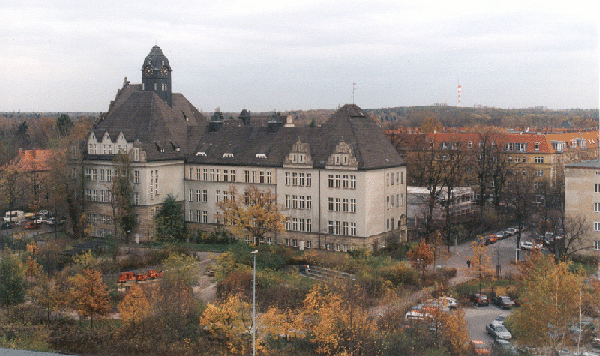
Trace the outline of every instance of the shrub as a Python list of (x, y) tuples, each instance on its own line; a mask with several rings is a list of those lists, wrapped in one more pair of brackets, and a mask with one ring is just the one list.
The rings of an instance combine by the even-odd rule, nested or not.
[(382, 277), (391, 282), (394, 286), (407, 285), (418, 285), (419, 281), (418, 275), (418, 271), (409, 266), (404, 263), (397, 263), (395, 265), (383, 268), (381, 272)]

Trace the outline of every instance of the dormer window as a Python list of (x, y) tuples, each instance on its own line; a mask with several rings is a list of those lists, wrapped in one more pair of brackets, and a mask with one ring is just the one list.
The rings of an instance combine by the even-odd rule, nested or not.
[(205, 157), (206, 157), (206, 152), (202, 151), (200, 151), (196, 153), (196, 156)]
[(224, 153), (223, 156), (223, 158), (233, 158), (234, 156), (234, 154), (232, 153)]
[(469, 141), (468, 144), (468, 148), (471, 149), (473, 148), (473, 144), (472, 141)]
[(539, 151), (540, 146), (539, 143), (540, 142), (535, 142), (534, 147), (535, 151)]
[(256, 158), (260, 158), (265, 159), (267, 158), (266, 154), (262, 153), (257, 153), (256, 156)]

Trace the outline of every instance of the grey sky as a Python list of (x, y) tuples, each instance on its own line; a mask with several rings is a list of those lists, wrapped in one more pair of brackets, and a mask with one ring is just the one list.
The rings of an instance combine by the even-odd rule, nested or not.
[(139, 1), (135, 0), (101, 1), (3, 0), (0, 6), (0, 60), (3, 64), (0, 111), (105, 111), (126, 77), (133, 83), (141, 83), (141, 64), (153, 45), (158, 44), (169, 59), (173, 72), (173, 91), (183, 93), (198, 109), (211, 112), (218, 106), (225, 111), (239, 111), (244, 108), (257, 111), (333, 108), (352, 101), (352, 82), (358, 83), (354, 101), (363, 108), (423, 105), (446, 102), (456, 106), (458, 80), (462, 86), (462, 106), (483, 105), (510, 108), (545, 106), (552, 108), (599, 108), (599, 65), (598, 6), (589, 1), (406, 1), (314, 1), (306, 0), (252, 1)]

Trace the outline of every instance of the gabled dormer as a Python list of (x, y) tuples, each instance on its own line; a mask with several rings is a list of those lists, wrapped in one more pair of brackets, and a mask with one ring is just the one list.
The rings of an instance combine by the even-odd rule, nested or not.
[(346, 143), (342, 140), (336, 146), (335, 150), (329, 157), (326, 165), (326, 169), (337, 169), (358, 170), (358, 162), (355, 156), (351, 147)]
[(90, 154), (97, 154), (98, 152), (98, 141), (93, 131), (92, 131), (89, 136), (88, 138), (87, 149), (87, 153)]
[(313, 161), (310, 152), (310, 148), (308, 143), (302, 143), (299, 137), (298, 140), (292, 147), (291, 151), (285, 158), (283, 163), (283, 167), (290, 168), (313, 168)]

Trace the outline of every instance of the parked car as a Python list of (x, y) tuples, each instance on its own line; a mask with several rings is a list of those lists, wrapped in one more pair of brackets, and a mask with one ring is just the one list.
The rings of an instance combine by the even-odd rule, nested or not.
[(4, 221), (1, 225), (1, 229), (3, 230), (12, 229), (14, 227), (14, 223), (8, 221)]
[(496, 355), (503, 356), (513, 356), (520, 355), (520, 354), (517, 350), (509, 341), (502, 339), (496, 339), (492, 344), (491, 348), (492, 352)]
[(24, 228), (27, 229), (38, 229), (39, 227), (39, 225), (34, 221), (27, 221), (25, 224)]
[(490, 336), (491, 336), (496, 339), (501, 339), (508, 340), (512, 338), (512, 335), (504, 325), (496, 324), (491, 323), (486, 326), (486, 330)]
[(497, 296), (492, 299), (492, 300), (494, 304), (502, 308), (503, 309), (509, 309), (515, 305), (514, 301), (512, 301), (510, 297), (506, 296)]
[(500, 325), (504, 325), (504, 323), (506, 318), (505, 314), (499, 314), (492, 322), (492, 324)]
[(443, 296), (436, 299), (436, 303), (437, 303), (442, 306), (444, 306), (450, 309), (457, 309), (458, 307), (458, 302), (455, 298)]
[(22, 211), (17, 210), (15, 211), (7, 211), (3, 217), (3, 221), (12, 222), (17, 222), (21, 221), (25, 219), (25, 213)]
[(411, 310), (405, 314), (405, 319), (407, 320), (424, 321), (428, 321), (433, 319), (432, 315), (424, 311), (418, 310)]
[(540, 249), (541, 249), (542, 245), (531, 241), (521, 241), (520, 246), (521, 249), (526, 250)]
[(490, 350), (483, 341), (479, 340), (471, 340), (469, 344), (469, 349), (472, 354), (479, 355), (486, 355), (490, 354)]
[(487, 240), (488, 240), (490, 244), (492, 244), (498, 241), (499, 240), (499, 236), (495, 235), (497, 234), (487, 235)]
[(518, 227), (510, 227), (505, 230), (508, 234), (512, 236), (512, 235), (516, 235), (517, 234), (519, 230)]
[(489, 301), (487, 295), (483, 294), (476, 293), (471, 296), (471, 300), (473, 301), (476, 306), (487, 306), (489, 305)]

